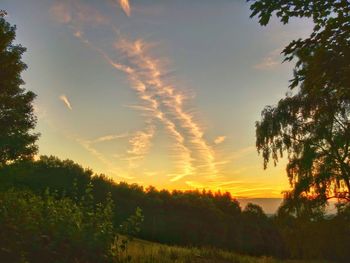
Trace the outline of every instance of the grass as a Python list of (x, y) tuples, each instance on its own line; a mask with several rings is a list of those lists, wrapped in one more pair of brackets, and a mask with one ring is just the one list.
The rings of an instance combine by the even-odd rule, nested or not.
[(141, 240), (134, 240), (129, 245), (125, 255), (124, 256), (124, 262), (137, 263), (214, 263), (305, 263), (310, 261), (279, 260), (269, 257), (255, 257), (247, 256), (212, 248), (190, 248), (174, 246), (170, 246)]

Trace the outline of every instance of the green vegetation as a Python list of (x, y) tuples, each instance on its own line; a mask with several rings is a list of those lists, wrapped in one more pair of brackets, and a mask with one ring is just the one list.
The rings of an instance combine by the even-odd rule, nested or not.
[[(262, 257), (258, 258), (246, 256), (213, 248), (189, 248), (165, 245), (139, 240), (132, 240), (126, 236), (125, 228), (136, 230), (142, 217), (138, 212), (127, 220), (118, 230), (114, 228), (112, 221), (113, 213), (113, 203), (110, 199), (104, 204), (94, 205), (89, 186), (80, 200), (75, 200), (65, 197), (60, 198), (55, 194), (50, 194), (47, 190), (42, 197), (27, 191), (10, 190), (0, 193), (0, 258), (2, 262), (112, 262), (150, 262), (163, 262), (209, 262), (242, 262), (253, 263), (296, 262), (300, 261), (287, 261), (277, 260), (270, 257)], [(123, 231), (124, 235), (116, 234)]]
[(139, 211), (120, 227), (119, 231), (113, 226), (113, 202), (109, 199), (103, 204), (94, 204), (90, 186), (80, 200), (75, 200), (65, 197), (57, 198), (57, 196), (46, 191), (43, 196), (36, 195), (29, 191), (10, 190), (0, 193), (0, 256), (1, 262), (119, 262), (119, 258), (125, 250), (128, 242), (128, 238), (116, 234), (127, 227), (129, 229), (136, 229), (142, 217)]
[(84, 195), (85, 189), (90, 183), (93, 187), (92, 193), (97, 203), (105, 203), (109, 194), (116, 206), (115, 212), (114, 225), (118, 226), (130, 216), (139, 206), (142, 210), (145, 218), (138, 237), (145, 239), (163, 243), (190, 246), (213, 246), (237, 251), (254, 255), (265, 255), (284, 256), (283, 241), (278, 231), (271, 221), (258, 206), (250, 205), (242, 211), (237, 201), (228, 193), (213, 193), (209, 191), (171, 191), (163, 190), (159, 191), (153, 187), (144, 188), (135, 184), (130, 185), (122, 182), (117, 184), (103, 175), (93, 175), (92, 170), (85, 170), (80, 166), (69, 160), (62, 161), (54, 157), (41, 156), (40, 160), (17, 162), (0, 169), (0, 191), (12, 188), (19, 189), (28, 189), (41, 196), (47, 187), (56, 192), (58, 196), (67, 196), (73, 199), (76, 194), (80, 198)]
[[(114, 203), (112, 221), (116, 233), (123, 234), (127, 233), (142, 239), (162, 243), (187, 247), (214, 247), (247, 255), (280, 258), (307, 259), (326, 259), (330, 261), (346, 261), (350, 256), (348, 248), (350, 241), (350, 206), (345, 204), (339, 205), (337, 214), (330, 216), (326, 216), (321, 209), (316, 214), (314, 210), (304, 209), (304, 213), (299, 215), (293, 214), (283, 206), (279, 209), (277, 216), (267, 217), (259, 206), (249, 203), (243, 210), (237, 201), (228, 193), (213, 193), (209, 191), (176, 191), (158, 190), (153, 187), (144, 188), (136, 184), (116, 183), (102, 175), (93, 175), (92, 170), (87, 170), (69, 160), (62, 161), (57, 158), (42, 156), (40, 160), (16, 162), (0, 169), (0, 192), (16, 189), (22, 191), (30, 191), (43, 198), (48, 187), (58, 200), (67, 198), (78, 203), (85, 199), (87, 188), (92, 196), (89, 201), (93, 207), (97, 207), (101, 204), (107, 204), (109, 199)], [(140, 226), (139, 222), (143, 215), (145, 219)], [(332, 239), (332, 246), (328, 244)]]
[[(93, 175), (92, 170), (87, 170), (69, 160), (62, 161), (57, 158), (42, 156), (40, 160), (17, 162), (0, 168), (0, 198), (1, 258), (19, 257), (30, 262), (38, 262), (34, 259), (39, 252), (43, 258), (55, 259), (59, 262), (70, 262), (74, 257), (94, 259), (90, 254), (107, 258), (111, 256), (118, 262), (127, 255), (136, 260), (140, 254), (134, 247), (137, 242), (127, 247), (127, 240), (119, 234), (129, 234), (145, 239), (170, 244), (203, 247), (191, 250), (178, 248), (169, 249), (169, 255), (175, 255), (184, 260), (189, 257), (194, 260), (193, 256), (199, 260), (204, 259), (194, 255), (210, 253), (220, 262), (223, 252), (206, 247), (216, 247), (245, 254), (271, 256), (284, 258), (325, 259), (345, 262), (349, 257), (348, 245), (350, 241), (350, 206), (343, 204), (338, 207), (338, 214), (327, 218), (320, 210), (317, 216), (310, 217), (309, 210), (305, 210), (304, 216), (291, 214), (282, 207), (277, 215), (271, 218), (267, 217), (259, 206), (249, 204), (242, 210), (238, 202), (227, 193), (217, 193), (193, 191), (159, 191), (152, 187), (144, 189), (140, 186), (114, 182), (102, 175)], [(150, 253), (141, 258), (151, 257), (148, 262), (154, 262), (152, 258), (157, 254), (166, 253), (161, 249), (145, 246), (142, 253)], [(142, 208), (145, 219), (141, 225), (142, 216), (138, 207)], [(333, 240), (331, 247), (328, 240)], [(231, 258), (237, 256), (229, 253)], [(264, 258), (268, 263), (272, 260)], [(115, 235), (122, 238), (114, 239)], [(255, 259), (247, 257), (250, 261)]]
[[(172, 246), (135, 239), (131, 242), (126, 253), (122, 259), (128, 258), (127, 255), (132, 255), (129, 263), (171, 263), (175, 262), (180, 263), (302, 263), (306, 261), (284, 260), (280, 260), (269, 257), (254, 257), (242, 255), (235, 253), (213, 248), (196, 248)], [(320, 263), (326, 261), (316, 261)]]

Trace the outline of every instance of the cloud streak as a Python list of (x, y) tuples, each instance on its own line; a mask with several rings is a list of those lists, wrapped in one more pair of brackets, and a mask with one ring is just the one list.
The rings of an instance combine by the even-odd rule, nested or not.
[(221, 136), (217, 137), (214, 141), (215, 144), (217, 145), (222, 143), (226, 140), (226, 136)]
[(119, 169), (115, 168), (115, 167), (114, 163), (109, 160), (104, 154), (99, 151), (93, 146), (94, 142), (80, 138), (75, 138), (75, 141), (81, 146), (88, 152), (106, 166), (109, 172), (114, 175), (121, 178), (131, 180), (135, 178), (133, 177), (128, 175), (124, 173)]
[(80, 3), (79, 0), (63, 0), (61, 1), (56, 1), (50, 9), (50, 13), (55, 20), (60, 23), (65, 24), (70, 24), (77, 28), (83, 27), (81, 26), (85, 24), (96, 25), (104, 25), (108, 24), (109, 20), (107, 17), (103, 16), (100, 12), (89, 5)]
[(67, 96), (63, 94), (60, 96), (59, 97), (59, 98), (69, 110), (72, 110), (72, 107), (70, 102)]
[(122, 9), (128, 17), (129, 16), (131, 15), (131, 7), (129, 1), (130, 0), (119, 0), (119, 3)]
[(134, 161), (137, 160), (142, 160), (147, 153), (148, 153), (151, 146), (151, 141), (154, 136), (155, 132), (155, 128), (153, 125), (149, 125), (144, 131), (137, 131), (129, 140), (130, 148), (127, 152), (129, 156), (127, 159), (129, 162), (129, 166), (132, 168), (138, 167), (137, 166)]
[(254, 68), (260, 70), (270, 70), (274, 69), (280, 65), (281, 65), (281, 54), (280, 56), (281, 49), (279, 48), (272, 51), (266, 56), (258, 63), (254, 65)]
[(107, 135), (99, 137), (91, 141), (91, 143), (95, 143), (93, 144), (104, 142), (110, 141), (118, 139), (120, 139), (124, 138), (128, 136), (127, 134), (116, 134), (112, 135)]
[[(65, 24), (72, 24), (74, 27), (79, 28), (84, 24), (97, 25), (106, 25), (111, 21), (107, 17), (103, 15), (96, 9), (89, 5), (85, 3), (84, 4), (79, 0), (60, 0), (55, 2), (50, 9), (50, 13), (57, 22)], [(116, 2), (127, 16), (131, 16), (131, 8), (130, 4), (128, 0), (112, 0)]]
[[(75, 35), (80, 38), (83, 43), (87, 44), (96, 51), (114, 68), (128, 75), (134, 89), (143, 105), (137, 105), (136, 108), (143, 110), (145, 115), (149, 117), (148, 121), (157, 120), (161, 122), (167, 130), (169, 135), (174, 139), (173, 152), (172, 156), (176, 159), (175, 163), (177, 167), (177, 171), (171, 174), (171, 181), (177, 181), (196, 172), (201, 172), (195, 167), (206, 167), (206, 172), (213, 176), (217, 175), (214, 152), (204, 138), (204, 133), (192, 115), (185, 110), (184, 102), (187, 98), (174, 87), (163, 80), (163, 76), (167, 75), (158, 59), (152, 58), (147, 52), (148, 46), (143, 40), (129, 41), (124, 38), (119, 39), (114, 45), (116, 49), (128, 62), (123, 64), (123, 63), (113, 60), (102, 50), (93, 45), (87, 40), (83, 38), (82, 34)], [(148, 133), (138, 132), (135, 137), (129, 141), (133, 148), (127, 154), (134, 154), (138, 152), (147, 153), (142, 149), (148, 149), (149, 142), (154, 136)], [(129, 160), (142, 159), (136, 156), (130, 156)], [(142, 143), (142, 139), (146, 141)]]
[[(78, 40), (93, 51), (99, 54), (118, 74), (122, 73), (128, 78), (131, 88), (136, 95), (137, 102), (127, 108), (140, 111), (144, 125), (140, 129), (122, 132), (118, 134), (109, 134), (91, 139), (75, 139), (79, 144), (91, 155), (97, 160), (97, 164), (107, 168), (103, 172), (137, 183), (141, 175), (146, 181), (150, 176), (165, 183), (166, 187), (185, 185), (187, 189), (195, 189), (226, 190), (237, 196), (256, 196), (260, 192), (268, 193), (277, 187), (274, 185), (265, 185), (245, 180), (232, 180), (232, 176), (240, 179), (240, 175), (247, 172), (248, 168), (234, 169), (228, 164), (238, 163), (242, 159), (256, 151), (253, 146), (241, 149), (228, 155), (222, 144), (227, 140), (226, 136), (219, 136), (208, 142), (205, 129), (194, 113), (195, 111), (189, 107), (190, 97), (181, 87), (176, 80), (174, 74), (169, 71), (164, 61), (169, 61), (156, 55), (155, 44), (147, 42), (143, 39), (128, 39), (112, 23), (112, 19), (104, 16), (95, 9), (80, 0), (62, 0), (54, 5), (50, 10), (56, 21), (67, 26)], [(160, 158), (161, 163), (149, 161), (154, 153), (159, 157), (155, 147), (164, 131), (168, 140), (166, 144), (167, 148), (166, 156)], [(277, 65), (278, 51), (275, 50), (254, 67), (258, 69), (272, 69)], [(114, 4), (119, 4), (127, 16), (131, 15), (130, 1), (109, 0)], [(105, 39), (94, 39), (89, 29), (101, 29), (105, 34), (109, 32)], [(63, 94), (60, 99), (68, 109), (73, 110), (68, 98)]]
[[(116, 50), (122, 53), (127, 59), (128, 65), (113, 60), (104, 52), (100, 49), (94, 46), (80, 34), (75, 34), (85, 43), (101, 54), (104, 59), (114, 68), (127, 74), (140, 100), (145, 105), (139, 105), (139, 109), (144, 109), (145, 114), (152, 120), (157, 120), (162, 123), (174, 141), (172, 156), (176, 159), (175, 163), (177, 171), (171, 174), (171, 181), (177, 181), (195, 172), (199, 173), (204, 171), (198, 170), (205, 165), (205, 172), (214, 177), (218, 174), (216, 167), (214, 152), (204, 138), (204, 133), (192, 115), (185, 110), (184, 102), (187, 98), (173, 86), (165, 82), (162, 78), (166, 74), (158, 61), (147, 54), (147, 45), (142, 40), (130, 41), (122, 39), (115, 44)], [(146, 154), (152, 138), (155, 130), (151, 129), (146, 132), (137, 132), (134, 137), (128, 141), (132, 147), (128, 152), (129, 156), (128, 160), (133, 160), (142, 159), (142, 155)]]
[[(204, 138), (204, 132), (198, 123), (194, 118), (185, 108), (185, 102), (188, 98), (172, 85), (163, 78), (169, 74), (163, 67), (160, 59), (153, 58), (148, 51), (150, 45), (140, 39), (135, 41), (129, 41), (125, 39), (121, 39), (115, 45), (116, 49), (121, 52), (128, 58), (128, 62), (132, 65), (133, 70), (128, 72), (130, 80), (134, 83), (133, 87), (137, 92), (141, 100), (148, 103), (149, 108), (153, 110), (153, 117), (159, 119), (165, 126), (169, 133), (175, 140), (174, 148), (177, 154), (179, 166), (183, 168), (182, 172), (175, 174), (170, 181), (175, 181), (179, 180), (195, 171), (194, 162), (197, 165), (205, 163), (209, 172), (213, 177), (218, 173), (215, 164), (215, 153)], [(201, 172), (196, 170), (197, 173)]]
[(69, 5), (65, 2), (55, 2), (53, 6), (50, 8), (50, 12), (53, 17), (60, 23), (66, 24), (70, 22), (71, 22), (72, 18), (71, 9)]
[[(103, 59), (115, 69), (126, 74), (133, 89), (139, 98), (140, 104), (132, 107), (142, 111), (145, 117), (146, 127), (142, 130), (134, 132), (131, 136), (127, 136), (129, 147), (124, 154), (116, 154), (129, 162), (129, 168), (137, 167), (136, 162), (141, 161), (149, 151), (158, 126), (162, 125), (171, 139), (172, 143), (170, 156), (173, 160), (175, 168), (173, 172), (169, 174), (171, 183), (192, 175), (204, 175), (211, 179), (218, 178), (218, 166), (225, 164), (216, 160), (216, 154), (211, 144), (206, 140), (204, 131), (199, 122), (187, 107), (188, 98), (174, 83), (169, 81), (170, 74), (161, 59), (152, 55), (152, 45), (141, 39), (132, 41), (122, 36), (119, 30), (108, 23), (108, 19), (99, 14), (99, 12), (81, 4), (78, 0), (73, 0), (65, 5), (59, 4), (50, 9), (55, 15), (57, 21), (67, 25), (74, 30), (73, 35), (93, 50), (100, 54)], [(83, 25), (91, 25), (110, 26), (111, 32), (117, 33), (117, 41), (113, 44), (114, 52), (110, 53), (103, 50), (89, 41), (84, 35)], [(115, 135), (109, 135), (84, 143), (84, 147), (101, 161), (106, 163), (105, 157), (92, 146), (96, 143), (117, 139)], [(129, 1), (120, 0), (119, 5), (129, 17), (131, 11)], [(215, 144), (219, 144), (225, 141), (226, 136), (221, 136), (215, 139)], [(69, 101), (65, 96), (66, 100), (62, 98), (68, 108), (71, 108)], [(91, 16), (87, 19), (84, 15)]]

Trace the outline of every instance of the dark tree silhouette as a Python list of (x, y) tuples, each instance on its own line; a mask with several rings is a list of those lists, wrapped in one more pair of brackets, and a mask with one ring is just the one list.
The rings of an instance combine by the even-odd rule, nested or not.
[(16, 27), (9, 24), (4, 18), (7, 12), (1, 11), (0, 14), (0, 165), (4, 166), (7, 162), (19, 160), (30, 159), (36, 153), (37, 149), (35, 143), (39, 135), (31, 132), (36, 123), (36, 117), (34, 116), (32, 104), (35, 94), (20, 87), (24, 83), (21, 77), (21, 72), (26, 69), (26, 64), (22, 62), (21, 58), (26, 49), (20, 45), (13, 44), (16, 35), (15, 33)]
[(264, 169), (271, 158), (276, 163), (283, 153), (287, 153), (288, 159), (287, 171), (293, 190), (287, 194), (289, 199), (294, 198), (305, 197), (325, 203), (327, 199), (334, 197), (345, 200), (350, 201), (350, 3), (346, 0), (327, 1), (291, 0), (248, 0), (251, 4), (252, 16), (258, 16), (261, 25), (267, 25), (273, 13), (285, 24), (293, 17), (313, 19), (314, 25), (313, 33), (307, 38), (293, 41), (283, 50), (286, 62), (295, 59), (294, 77), (289, 84), (290, 93), (275, 106), (267, 106), (262, 112), (262, 120), (256, 123), (256, 144), (258, 151), (263, 153)]
[(10, 189), (29, 190), (40, 196), (48, 189), (55, 194), (57, 198), (67, 197), (74, 200), (83, 200), (86, 188), (91, 184), (95, 203), (105, 204), (109, 194), (115, 205), (113, 222), (115, 227), (123, 225), (129, 216), (135, 213), (138, 207), (142, 209), (144, 216), (144, 220), (141, 226), (141, 230), (137, 237), (147, 240), (163, 243), (191, 246), (205, 246), (218, 247), (255, 255), (269, 255), (282, 256), (284, 252), (283, 243), (277, 229), (270, 218), (266, 216), (260, 207), (251, 204), (243, 213), (238, 201), (228, 193), (205, 191), (178, 191), (159, 190), (151, 186), (145, 189), (141, 186), (122, 182), (117, 183), (103, 175), (94, 175), (92, 171), (84, 168), (70, 160), (61, 160), (55, 157), (41, 156), (39, 160), (22, 161), (13, 163), (0, 168), (0, 193)]
[[(350, 241), (350, 202), (337, 204), (337, 214), (324, 216), (322, 208), (304, 196), (298, 200), (286, 198), (277, 215), (273, 216), (266, 216), (261, 207), (250, 203), (242, 210), (237, 200), (228, 193), (205, 191), (178, 191), (158, 190), (151, 186), (145, 189), (137, 184), (117, 183), (103, 175), (97, 175), (70, 160), (61, 160), (55, 157), (42, 156), (39, 160), (35, 160), (16, 162), (0, 168), (0, 198), (13, 190), (19, 193), (25, 193), (29, 190), (37, 196), (45, 198), (48, 188), (54, 195), (54, 199), (61, 200), (69, 199), (90, 208), (108, 204), (110, 199), (115, 203), (113, 210), (113, 224), (115, 229), (126, 230), (135, 217), (130, 217), (140, 206), (144, 215), (144, 220), (141, 226), (141, 231), (136, 236), (143, 239), (163, 243), (191, 246), (218, 247), (246, 254), (285, 257), (298, 259), (313, 260), (318, 259), (329, 262), (348, 262), (350, 257), (349, 245)], [(17, 221), (6, 221), (1, 226), (15, 226), (16, 230), (10, 229), (12, 233), (22, 233), (23, 226), (27, 230), (31, 225), (26, 223), (21, 214), (17, 215), (15, 210), (10, 210), (10, 215), (2, 208), (8, 219), (14, 214)], [(69, 226), (63, 221), (59, 221), (63, 228), (52, 225), (53, 233), (67, 233)], [(17, 235), (9, 235), (13, 238), (4, 239), (4, 247), (19, 244)], [(36, 206), (32, 205), (24, 211), (27, 215), (31, 215)], [(35, 247), (41, 239), (27, 243), (31, 247)], [(82, 249), (87, 253), (96, 253), (82, 245)], [(32, 222), (37, 224), (37, 214), (34, 213)], [(99, 219), (106, 218), (103, 214), (97, 213)], [(55, 216), (61, 217), (60, 213), (56, 214), (56, 207), (52, 207), (55, 211)], [(6, 236), (8, 232), (0, 231), (0, 235)], [(70, 250), (72, 246), (64, 246), (61, 248)], [(69, 204), (68, 211), (75, 212)], [(29, 235), (27, 240), (31, 240), (33, 236)], [(4, 204), (10, 204), (5, 198)], [(14, 203), (23, 203), (20, 199)], [(69, 222), (74, 223), (74, 217)], [(38, 230), (45, 231), (45, 227)], [(99, 230), (93, 227), (92, 231)], [(11, 245), (7, 240), (12, 240)], [(70, 214), (64, 214), (70, 218)], [(332, 240), (331, 246), (328, 240)], [(5, 249), (1, 253), (7, 253)]]
[(258, 218), (266, 218), (266, 216), (262, 208), (258, 205), (252, 203), (248, 203), (244, 209), (243, 212), (247, 215), (252, 216)]

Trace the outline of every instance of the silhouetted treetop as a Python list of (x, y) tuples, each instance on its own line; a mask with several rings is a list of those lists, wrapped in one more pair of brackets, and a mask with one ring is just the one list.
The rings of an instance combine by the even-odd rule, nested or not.
[(21, 87), (24, 83), (21, 77), (21, 73), (27, 68), (26, 64), (21, 60), (22, 56), (26, 49), (20, 45), (15, 45), (14, 42), (16, 35), (15, 31), (16, 27), (9, 24), (3, 17), (6, 13), (2, 12), (0, 16), (0, 165), (4, 165), (11, 161), (30, 159), (37, 151), (37, 147), (35, 143), (38, 138), (38, 134), (31, 133), (36, 124), (36, 117), (35, 117), (32, 103), (35, 97), (34, 93)]
[(275, 14), (284, 24), (288, 23), (290, 18), (294, 17), (303, 18), (312, 18), (313, 22), (317, 25), (316, 30), (320, 26), (325, 26), (331, 23), (336, 23), (347, 22), (345, 17), (349, 17), (349, 0), (325, 0), (321, 1), (317, 0), (248, 0), (248, 2), (254, 2), (251, 6), (252, 13), (250, 17), (258, 16), (261, 25), (267, 25), (269, 22), (272, 15)]
[(256, 144), (258, 151), (262, 153), (265, 167), (271, 158), (275, 164), (286, 152), (288, 159), (287, 172), (293, 189), (288, 198), (306, 197), (325, 201), (330, 198), (334, 197), (350, 201), (350, 5), (349, 1), (341, 0), (337, 1), (257, 0), (251, 6), (252, 16), (258, 16), (261, 25), (267, 25), (272, 15), (276, 15), (283, 23), (287, 23), (291, 17), (310, 18), (314, 21), (314, 29), (309, 37), (292, 41), (283, 51), (286, 60), (296, 59), (293, 78), (290, 82), (290, 92), (274, 106), (267, 106), (262, 112), (262, 120), (256, 123)]

